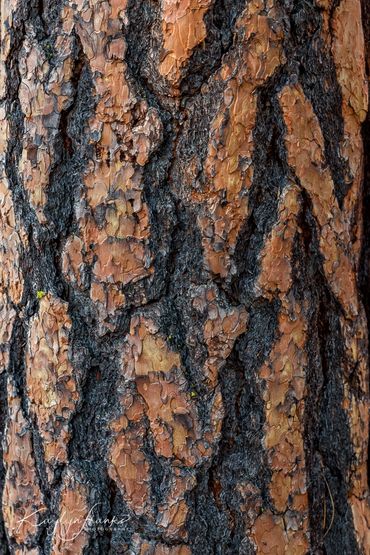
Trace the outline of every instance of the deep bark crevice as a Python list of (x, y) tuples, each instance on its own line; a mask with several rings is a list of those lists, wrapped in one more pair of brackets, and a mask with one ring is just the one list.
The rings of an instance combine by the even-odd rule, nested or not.
[[(7, 417), (7, 377), (6, 373), (0, 374), (0, 456), (3, 461), (3, 445), (4, 439), (5, 425)], [(0, 555), (10, 555), (9, 545), (4, 525), (2, 511), (0, 511)], [(2, 495), (4, 484), (5, 474), (5, 470), (2, 463), (0, 466), (0, 492)]]
[(204, 22), (206, 29), (206, 37), (204, 41), (195, 48), (185, 67), (182, 72), (182, 76), (180, 88), (182, 98), (199, 94), (203, 84), (207, 82), (209, 78), (216, 74), (221, 67), (224, 56), (226, 55), (233, 46), (235, 31), (235, 24), (238, 18), (246, 7), (246, 0), (215, 0), (204, 16)]
[[(245, 528), (248, 524), (241, 508), (242, 501), (238, 485), (247, 483), (256, 489), (263, 501), (261, 512), (272, 507), (268, 489), (271, 476), (263, 446), (264, 425), (265, 421), (262, 394), (263, 386), (258, 376), (259, 369), (268, 356), (276, 339), (278, 304), (258, 301), (250, 307), (249, 330), (237, 340), (232, 351), (220, 373), (219, 377), (225, 411), (221, 438), (216, 455), (207, 471), (208, 481), (200, 481), (199, 489), (207, 488), (207, 495), (204, 491), (200, 496), (201, 503), (189, 522), (190, 541), (195, 553), (200, 552), (232, 555), (237, 552), (246, 554), (253, 553), (252, 543), (246, 536)], [(200, 513), (204, 516), (202, 521), (197, 518)], [(215, 536), (214, 527), (220, 530)], [(194, 493), (199, 496), (199, 490)]]
[(265, 240), (276, 221), (279, 196), (286, 185), (288, 172), (284, 139), (285, 128), (277, 98), (277, 93), (285, 85), (288, 78), (286, 67), (282, 66), (267, 82), (258, 92), (258, 108), (253, 136), (255, 147), (252, 161), (254, 169), (252, 186), (249, 191), (249, 213), (239, 234), (234, 256), (237, 273), (231, 284), (230, 291), (233, 297), (246, 306), (253, 302), (255, 281), (259, 271), (259, 256), (264, 245)]
[[(17, 169), (22, 147), (23, 127), (23, 116), (18, 98), (20, 79), (18, 67), (18, 58), (25, 35), (24, 21), (29, 20), (34, 20), (36, 28), (38, 15), (33, 6), (21, 3), (14, 15), (13, 33), (11, 39), (11, 50), (6, 62), (7, 90), (7, 100), (9, 107), (8, 119), (10, 130), (10, 138), (6, 155), (6, 165), (5, 169), (13, 199), (17, 219), (25, 225), (31, 244), (33, 236), (31, 222), (35, 220), (34, 216), (29, 213), (28, 204), (25, 193), (21, 185)], [(23, 250), (20, 264), (25, 277), (23, 295), (20, 305), (16, 307), (17, 315), (14, 323), (12, 336), (10, 340), (9, 359), (7, 374), (19, 395), (23, 414), (31, 430), (37, 475), (44, 494), (47, 507), (50, 498), (46, 475), (42, 449), (40, 439), (29, 415), (25, 385), (25, 351), (28, 325), (31, 317), (36, 312), (37, 304), (34, 294), (34, 284), (35, 280), (34, 269), (30, 263), (29, 253)], [(39, 529), (35, 540), (42, 546), (46, 526), (41, 525)], [(5, 549), (10, 550), (10, 542)]]
[[(359, 273), (360, 277), (359, 281), (362, 298), (367, 318), (368, 334), (368, 345), (369, 347), (370, 329), (370, 291), (369, 287), (370, 279), (370, 112), (368, 112), (367, 117), (362, 127), (362, 133), (364, 148), (364, 172), (362, 194), (363, 209), (362, 207), (363, 227), (362, 231), (363, 237), (360, 267)], [(362, 0), (362, 12), (365, 41), (365, 54), (367, 62), (367, 76), (370, 77), (370, 5), (366, 0)], [(368, 484), (370, 485), (370, 458), (368, 455)], [(370, 453), (370, 436), (369, 443), (368, 454)]]
[[(335, 187), (335, 193), (340, 207), (342, 207), (344, 199), (351, 185), (349, 178), (348, 162), (343, 159), (340, 154), (340, 145), (344, 135), (344, 126), (341, 108), (342, 104), (342, 97), (336, 74), (336, 70), (331, 52), (326, 47), (321, 36), (322, 30), (322, 22), (321, 9), (315, 4), (314, 0), (299, 0), (292, 3), (288, 0), (281, 0), (286, 10), (284, 46), (288, 62), (290, 76), (296, 76), (303, 88), (305, 94), (312, 104), (315, 113), (319, 121), (324, 140), (326, 162), (330, 168)], [(333, 4), (330, 14), (332, 19), (335, 6)]]
[[(312, 207), (308, 195), (302, 190), (303, 206), (300, 222), (301, 239), (297, 239), (295, 246), (295, 272), (294, 289), (298, 299), (305, 300), (310, 308), (307, 314), (310, 332), (306, 349), (308, 357), (306, 372), (307, 393), (305, 399), (305, 444), (310, 514), (311, 549), (314, 553), (321, 549), (323, 553), (359, 553), (353, 531), (352, 515), (348, 502), (348, 477), (353, 457), (348, 418), (342, 406), (344, 391), (344, 374), (343, 370), (344, 354), (342, 347), (343, 341), (339, 319), (341, 308), (330, 290), (324, 275), (316, 228), (316, 222), (312, 214)], [(331, 496), (334, 501), (334, 515), (331, 506)], [(329, 529), (329, 522), (333, 515), (333, 522)]]

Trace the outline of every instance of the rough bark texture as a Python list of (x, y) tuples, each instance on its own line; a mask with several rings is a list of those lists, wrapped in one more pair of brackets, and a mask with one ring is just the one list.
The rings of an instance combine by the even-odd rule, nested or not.
[(368, 324), (370, 316), (370, 163), (366, 160), (364, 180), (364, 144), (370, 149), (366, 55), (369, 62), (370, 5), (359, 0), (2, 0), (1, 7), (0, 112), (0, 331), (2, 468), (0, 476), (2, 495), (0, 554), (252, 555), (364, 554), (370, 553), (370, 513), (367, 463), (369, 428)]

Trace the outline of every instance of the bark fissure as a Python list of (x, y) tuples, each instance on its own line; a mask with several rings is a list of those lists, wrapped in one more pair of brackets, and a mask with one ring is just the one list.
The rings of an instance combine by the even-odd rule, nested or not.
[[(333, 58), (322, 38), (323, 24), (321, 11), (314, 0), (301, 0), (293, 4), (288, 2), (286, 16), (287, 34), (284, 41), (285, 50), (288, 58), (289, 74), (298, 78), (306, 95), (310, 100), (317, 116), (324, 136), (326, 160), (330, 167), (335, 184), (336, 195), (340, 206), (343, 206), (343, 201), (351, 185), (349, 174), (348, 164), (340, 153), (340, 143), (343, 139), (344, 131), (343, 118), (341, 109), (342, 99), (340, 88), (337, 80)], [(329, 25), (331, 25), (336, 4), (334, 1), (330, 8)]]
[[(295, 285), (297, 293), (311, 297), (310, 323), (311, 329), (315, 330), (308, 342), (307, 390), (305, 412), (305, 442), (307, 465), (309, 499), (311, 508), (310, 514), (311, 547), (313, 551), (322, 548), (329, 554), (339, 549), (349, 552), (358, 552), (354, 535), (351, 512), (347, 500), (347, 475), (352, 458), (350, 435), (348, 421), (345, 412), (340, 408), (343, 402), (343, 380), (342, 362), (344, 354), (340, 348), (343, 340), (337, 316), (342, 310), (333, 296), (325, 280), (316, 232), (317, 225), (312, 215), (312, 207), (307, 195), (303, 193), (304, 202), (301, 216), (302, 244), (296, 243), (296, 274)], [(334, 502), (334, 509), (331, 505), (331, 496)], [(340, 444), (340, 455), (338, 449)]]
[[(21, 151), (23, 129), (23, 116), (18, 97), (20, 82), (18, 59), (26, 33), (24, 21), (32, 18), (37, 27), (37, 15), (32, 10), (33, 6), (21, 5), (14, 18), (20, 25), (14, 29), (13, 42), (6, 64), (7, 70), (7, 98), (10, 105), (9, 116), (11, 135), (6, 156), (6, 171), (13, 197), (16, 213), (21, 223), (26, 226), (30, 243), (30, 250), (23, 249), (21, 264), (25, 278), (23, 297), (19, 306), (15, 307), (17, 314), (10, 343), (9, 355), (8, 380), (14, 387), (20, 398), (20, 405), (31, 432), (33, 451), (36, 463), (36, 473), (44, 495), (44, 499), (50, 510), (50, 491), (46, 478), (42, 444), (37, 430), (29, 414), (28, 402), (25, 380), (25, 352), (30, 319), (37, 310), (37, 302), (35, 296), (35, 285), (41, 286), (40, 274), (36, 273), (40, 267), (41, 258), (37, 259), (34, 237), (35, 220), (29, 208), (24, 191), (20, 183), (20, 177), (17, 169)], [(39, 527), (33, 542), (39, 542), (40, 546), (44, 545), (46, 526), (45, 524)], [(31, 264), (31, 260), (37, 260), (36, 265)]]
[[(368, 285), (370, 273), (370, 220), (369, 216), (370, 212), (370, 116), (368, 112), (367, 117), (362, 127), (362, 134), (364, 145), (364, 177), (362, 194), (363, 198), (363, 232), (364, 238), (361, 256), (360, 281), (361, 291), (367, 318), (368, 333), (370, 334), (370, 297)], [(365, 38), (366, 52), (366, 69), (368, 78), (370, 78), (370, 7), (366, 1), (361, 2), (362, 7), (363, 23)], [(368, 453), (368, 483), (370, 487), (370, 457)]]
[(239, 0), (230, 2), (229, 0), (214, 0), (204, 17), (204, 23), (206, 27), (206, 37), (204, 42), (195, 48), (186, 66), (183, 71), (181, 82), (181, 94), (183, 98), (199, 94), (203, 85), (214, 75), (218, 72), (221, 67), (223, 57), (227, 56), (228, 52), (233, 46), (235, 30), (235, 23), (245, 7), (245, 0)]

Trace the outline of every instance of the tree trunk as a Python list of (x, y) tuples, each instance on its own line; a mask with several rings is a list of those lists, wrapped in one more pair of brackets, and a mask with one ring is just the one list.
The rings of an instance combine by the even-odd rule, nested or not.
[(357, 0), (103, 0), (6, 0), (1, 3), (0, 134), (0, 251), (2, 491), (1, 554), (249, 555), (364, 554), (370, 553), (370, 513), (367, 469), (369, 393), (367, 319), (370, 314), (370, 184), (368, 163), (364, 181), (364, 144), (370, 147), (369, 122), (364, 124), (367, 112), (366, 48), (370, 6)]

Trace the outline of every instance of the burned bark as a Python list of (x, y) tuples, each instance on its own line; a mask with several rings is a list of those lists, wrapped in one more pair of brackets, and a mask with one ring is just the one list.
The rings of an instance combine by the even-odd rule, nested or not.
[(369, 165), (363, 150), (369, 143), (367, 68), (369, 37), (369, 7), (358, 0), (141, 1), (125, 0), (8, 0), (1, 5), (0, 110), (1, 414), (2, 445), (0, 553), (173, 555), (254, 553), (297, 555), (307, 553), (364, 554), (370, 551), (370, 515), (368, 473), (369, 365)]

